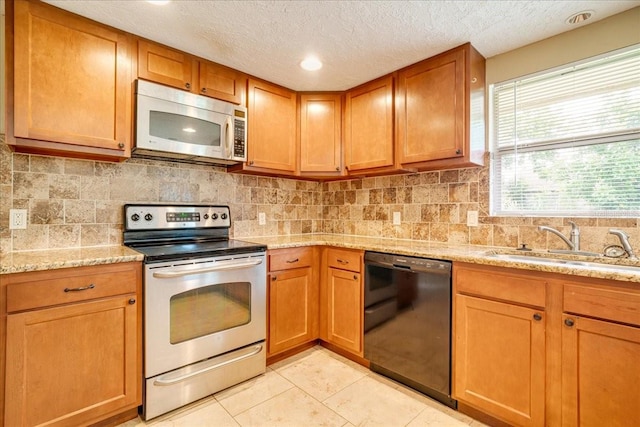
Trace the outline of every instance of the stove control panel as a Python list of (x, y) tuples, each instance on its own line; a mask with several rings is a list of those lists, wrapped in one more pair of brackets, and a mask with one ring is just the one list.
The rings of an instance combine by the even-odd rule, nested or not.
[(229, 206), (224, 206), (212, 205), (208, 206), (202, 205), (193, 206), (181, 205), (125, 205), (124, 212), (125, 217), (124, 221), (126, 230), (151, 230), (174, 229), (203, 228), (229, 228), (231, 225)]

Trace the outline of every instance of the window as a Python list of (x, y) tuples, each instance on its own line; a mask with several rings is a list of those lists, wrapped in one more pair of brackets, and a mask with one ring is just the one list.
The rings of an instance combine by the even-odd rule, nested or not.
[(640, 217), (640, 45), (635, 47), (553, 70), (493, 85), (492, 90), (492, 181), (491, 210), (494, 215)]

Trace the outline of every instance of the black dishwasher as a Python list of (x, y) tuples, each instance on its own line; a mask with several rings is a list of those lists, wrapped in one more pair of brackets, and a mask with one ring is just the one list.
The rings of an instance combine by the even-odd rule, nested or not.
[(365, 272), (364, 355), (370, 362), (372, 370), (409, 386), (453, 408), (458, 404), (451, 396), (451, 262), (445, 261), (367, 251), (364, 258)]

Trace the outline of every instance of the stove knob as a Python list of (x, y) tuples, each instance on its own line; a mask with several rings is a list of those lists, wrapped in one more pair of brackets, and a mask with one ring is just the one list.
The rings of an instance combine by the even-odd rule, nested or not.
[(221, 215), (221, 219), (224, 220), (226, 220), (228, 216), (226, 213), (222, 213)]
[(211, 217), (213, 220), (217, 220), (218, 216), (218, 214), (217, 213), (213, 213), (211, 216)]
[(209, 215), (208, 214), (204, 214), (204, 218), (206, 221), (209, 217)]
[(131, 216), (131, 220), (135, 222), (139, 221), (140, 217), (139, 214), (136, 213)]
[(153, 218), (153, 216), (149, 213), (147, 213), (144, 217), (146, 221), (151, 221)]

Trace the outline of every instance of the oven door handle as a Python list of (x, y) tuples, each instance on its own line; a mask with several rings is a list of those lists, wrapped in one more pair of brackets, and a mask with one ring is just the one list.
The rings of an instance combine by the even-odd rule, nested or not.
[(262, 259), (248, 261), (225, 264), (214, 265), (210, 267), (192, 270), (166, 271), (156, 272), (152, 273), (154, 278), (173, 278), (196, 274), (200, 274), (212, 272), (247, 268), (262, 264)]
[[(199, 370), (182, 375), (173, 378), (165, 379), (161, 376), (154, 381), (154, 385), (161, 386), (169, 386), (189, 379), (207, 372), (248, 358), (254, 356), (262, 351), (263, 347), (262, 345), (255, 345), (251, 352), (236, 357), (204, 368)], [(170, 377), (171, 373), (166, 376)]]

